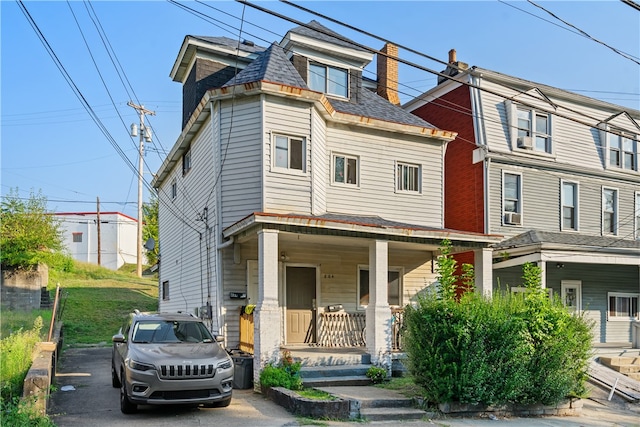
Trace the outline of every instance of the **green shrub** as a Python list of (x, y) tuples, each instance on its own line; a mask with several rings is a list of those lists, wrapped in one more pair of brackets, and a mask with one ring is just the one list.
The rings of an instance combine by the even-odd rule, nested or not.
[[(475, 293), (466, 293), (457, 301), (450, 290), (420, 296), (415, 306), (405, 308), (405, 349), (408, 355), (409, 369), (417, 384), (424, 388), (426, 400), (433, 404), (453, 401), (476, 404), (532, 403), (555, 404), (567, 397), (584, 395), (587, 368), (591, 345), (591, 326), (583, 317), (570, 314), (559, 300), (550, 300), (539, 284), (540, 271), (534, 266), (526, 264), (524, 270), (526, 292), (522, 295), (496, 293), (489, 299)], [(454, 283), (446, 278), (442, 283)]]
[(384, 381), (387, 377), (387, 371), (385, 368), (376, 366), (372, 366), (367, 370), (366, 375), (374, 384), (378, 384)]
[(267, 364), (260, 373), (260, 385), (265, 388), (274, 387), (283, 387), (292, 390), (302, 390), (302, 380), (300, 377), (301, 362), (288, 361), (285, 357), (282, 362), (278, 364)]

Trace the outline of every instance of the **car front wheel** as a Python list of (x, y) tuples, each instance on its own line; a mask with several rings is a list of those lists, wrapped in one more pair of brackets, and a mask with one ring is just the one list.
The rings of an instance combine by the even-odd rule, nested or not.
[(120, 400), (120, 404), (121, 412), (125, 414), (131, 414), (137, 412), (137, 405), (129, 400), (126, 389), (126, 382), (123, 371), (121, 371)]

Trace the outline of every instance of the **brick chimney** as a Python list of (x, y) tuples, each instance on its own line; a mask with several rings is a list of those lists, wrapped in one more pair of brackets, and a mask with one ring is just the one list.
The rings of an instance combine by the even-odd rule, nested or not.
[[(448, 53), (449, 57), (448, 60), (448, 64), (446, 69), (442, 71), (442, 73), (452, 77), (458, 74), (461, 70), (465, 70), (469, 68), (469, 65), (466, 63), (457, 61), (457, 54), (455, 49), (451, 49)], [(442, 76), (438, 76), (438, 85), (448, 80), (447, 78)]]
[(400, 105), (400, 100), (398, 94), (398, 61), (392, 58), (398, 58), (398, 46), (388, 43), (387, 42), (381, 50), (382, 53), (377, 55), (377, 94), (388, 100), (390, 102), (395, 105)]

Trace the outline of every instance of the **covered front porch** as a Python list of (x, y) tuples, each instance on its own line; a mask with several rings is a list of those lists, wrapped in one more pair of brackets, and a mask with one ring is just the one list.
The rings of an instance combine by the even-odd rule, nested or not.
[[(331, 352), (323, 361), (336, 360), (336, 353), (366, 355), (373, 364), (390, 367), (393, 353), (401, 350), (402, 307), (414, 301), (420, 293), (427, 292), (435, 286), (437, 257), (443, 239), (449, 239), (456, 251), (473, 251), (476, 255), (476, 285), (484, 293), (491, 287), (491, 250), (487, 248), (497, 237), (395, 223), (376, 218), (337, 216), (310, 217), (295, 215), (256, 214), (225, 230), (225, 236), (233, 240), (224, 259), (225, 294), (245, 289), (247, 299), (243, 302), (253, 306), (253, 333), (254, 379), (256, 383), (263, 365), (278, 362), (286, 349), (312, 351), (318, 355), (324, 349)], [(246, 265), (245, 288), (225, 286), (234, 283), (233, 271), (239, 272)], [(227, 325), (234, 325), (235, 300), (225, 301)], [(227, 342), (234, 343), (233, 331), (230, 326), (227, 330)], [(248, 340), (238, 335), (238, 341), (243, 343)]]

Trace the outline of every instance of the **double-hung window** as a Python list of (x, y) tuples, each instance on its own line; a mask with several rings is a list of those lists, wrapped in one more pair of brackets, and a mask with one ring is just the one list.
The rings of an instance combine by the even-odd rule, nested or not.
[(308, 84), (310, 89), (332, 95), (348, 98), (348, 71), (345, 69), (323, 65), (324, 64), (311, 63), (309, 66), (309, 75)]
[(275, 147), (274, 149), (275, 167), (280, 168), (300, 171), (305, 172), (305, 140), (304, 138), (279, 135), (275, 135)]
[[(388, 299), (387, 301), (390, 306), (400, 306), (402, 302), (401, 297), (402, 288), (401, 285), (401, 269), (396, 268), (392, 269), (390, 268), (388, 272)], [(366, 307), (369, 303), (369, 269), (366, 267), (360, 267), (358, 273), (359, 286), (358, 287), (358, 299), (360, 307)]]
[(603, 234), (610, 234), (614, 235), (617, 234), (618, 194), (617, 189), (607, 188), (603, 188), (602, 193), (602, 230)]
[(562, 181), (562, 192), (561, 196), (562, 202), (562, 214), (561, 230), (578, 230), (578, 184), (574, 182)]
[(420, 186), (421, 178), (421, 168), (419, 165), (397, 162), (396, 167), (396, 190), (399, 192), (410, 192), (419, 193), (421, 190)]
[(548, 113), (538, 111), (517, 106), (517, 142), (518, 148), (532, 150), (544, 153), (552, 153), (551, 132), (551, 119)]
[(522, 176), (519, 174), (504, 172), (503, 177), (503, 221), (505, 225), (522, 225)]
[(639, 295), (635, 293), (608, 292), (608, 320), (625, 320), (627, 321), (638, 318), (638, 303)]
[(620, 131), (615, 133), (609, 133), (608, 142), (608, 150), (609, 166), (612, 167), (635, 171), (638, 171), (638, 144), (637, 137), (633, 137)]
[(357, 186), (359, 184), (358, 175), (358, 157), (350, 156), (339, 154), (333, 154), (333, 182), (335, 183), (353, 185)]
[(182, 159), (182, 174), (185, 175), (191, 168), (191, 153), (190, 148), (183, 154)]
[(640, 240), (640, 191), (639, 191), (635, 193), (635, 238), (636, 240)]
[(177, 195), (177, 182), (175, 178), (174, 178), (171, 183), (171, 187), (170, 192), (171, 190), (171, 198), (172, 200), (176, 199)]

